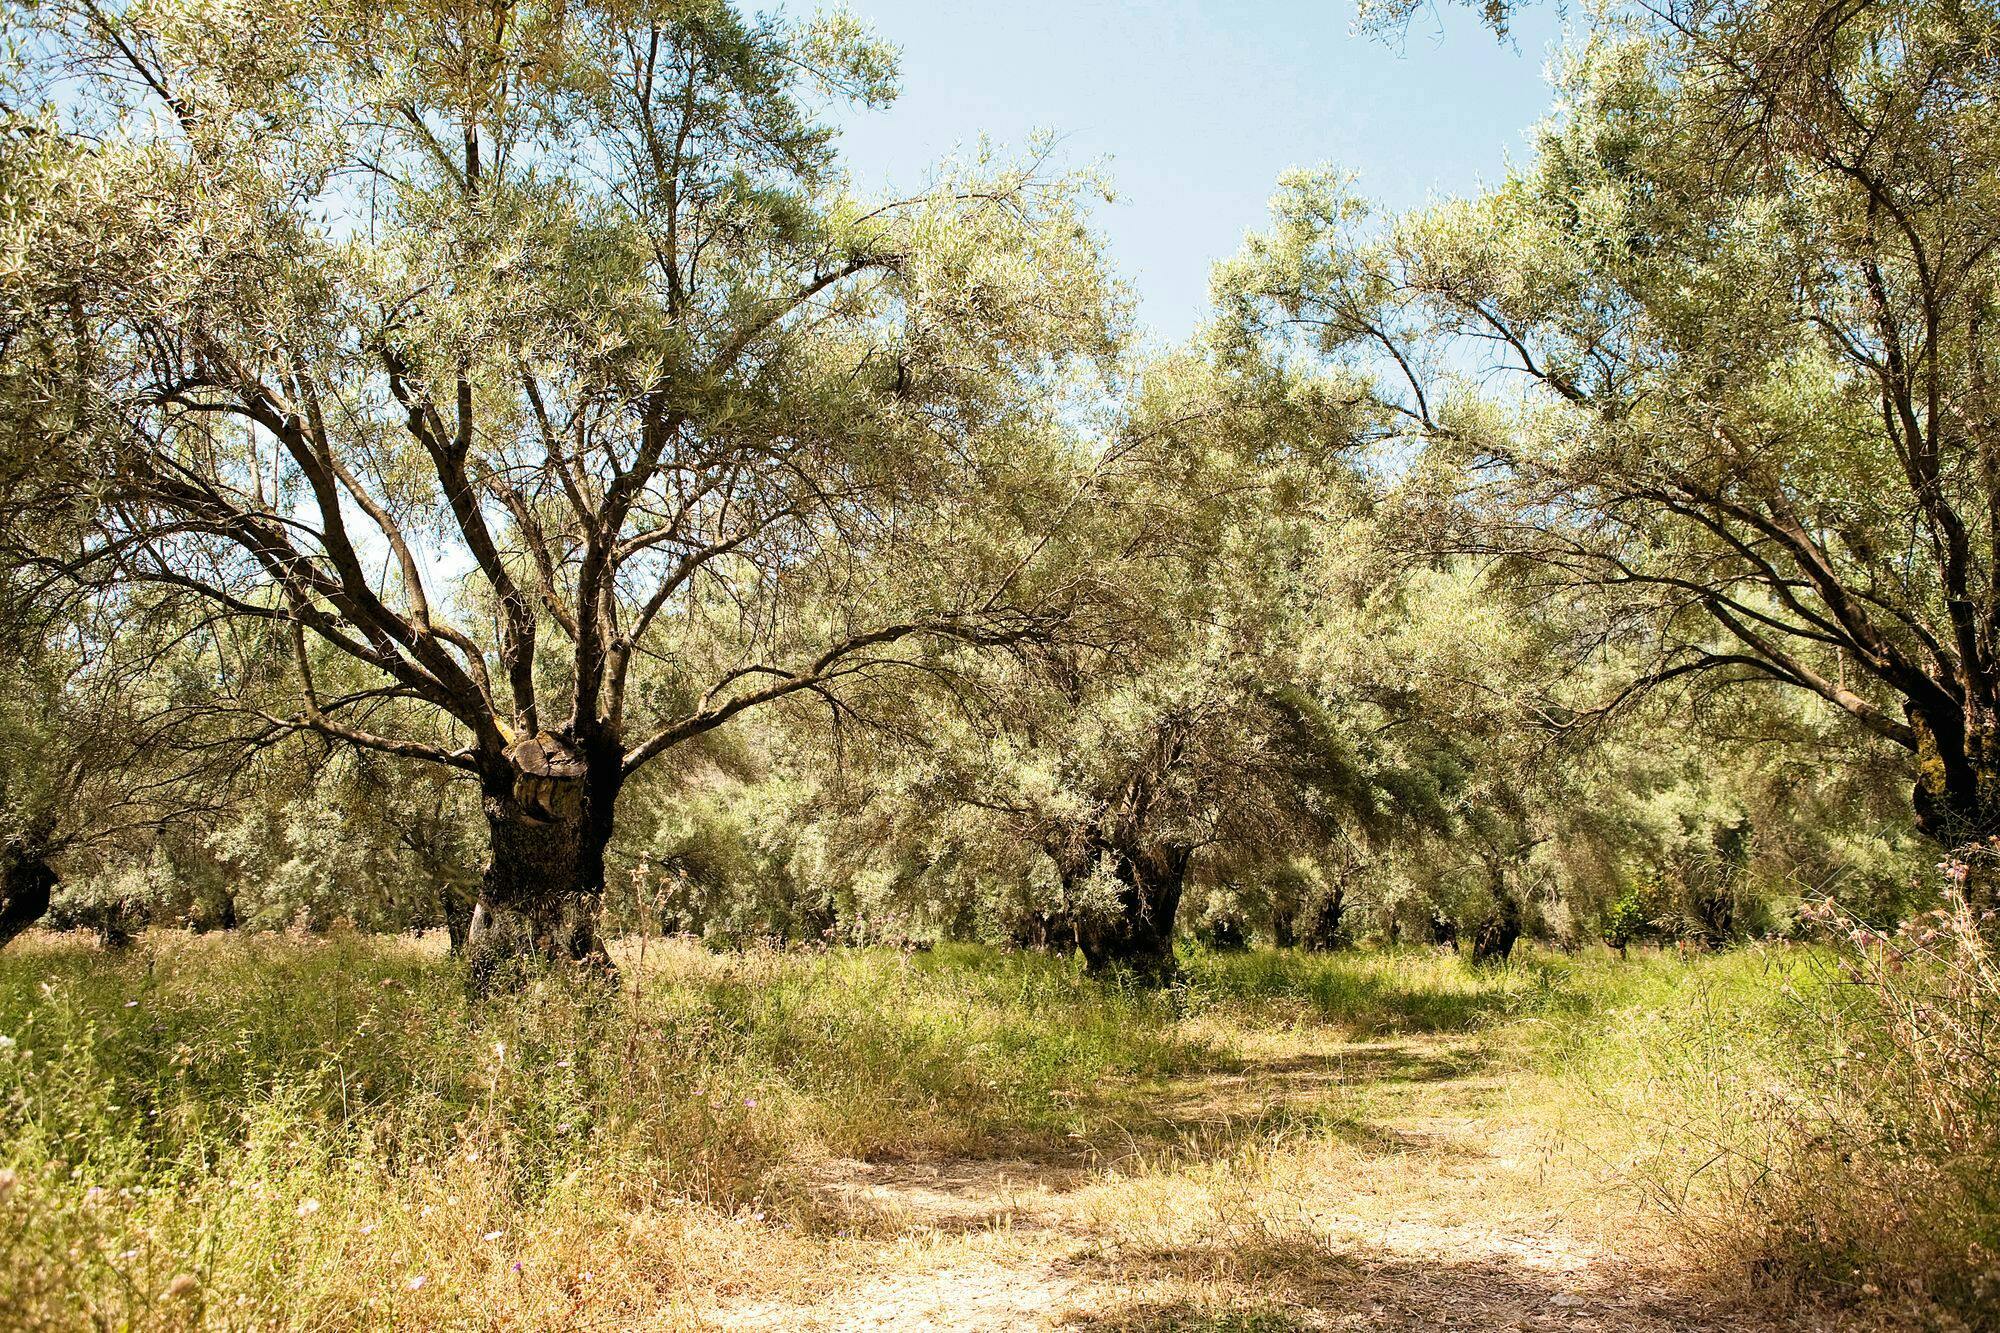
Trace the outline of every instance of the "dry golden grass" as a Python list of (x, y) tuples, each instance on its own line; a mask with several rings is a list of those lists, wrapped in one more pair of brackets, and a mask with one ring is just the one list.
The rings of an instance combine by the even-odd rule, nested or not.
[(1197, 957), (1184, 988), (1164, 996), (1103, 986), (1052, 960), (982, 952), (713, 955), (685, 944), (624, 946), (616, 992), (551, 975), (518, 995), (474, 1007), (434, 946), (378, 940), (224, 940), (155, 936), (127, 959), (46, 937), (0, 957), (0, 1030), (15, 1042), (0, 1071), (0, 1159), (12, 1173), (0, 1209), (0, 1325), (8, 1328), (1009, 1329), (1599, 1328), (1636, 1330), (1828, 1325), (1826, 1312), (1760, 1304), (1724, 1266), (1695, 1264), (1645, 1190), (1674, 1148), (1652, 1120), (1632, 1117), (1634, 1079), (1594, 1031), (1670, 1005), (1705, 971), (1753, 988), (1741, 964), (1535, 960), (1495, 974), (1439, 954)]

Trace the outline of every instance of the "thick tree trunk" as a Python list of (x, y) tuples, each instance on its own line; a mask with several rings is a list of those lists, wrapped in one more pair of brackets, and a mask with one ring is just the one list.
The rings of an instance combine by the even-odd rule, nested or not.
[(48, 863), (42, 847), (29, 840), (9, 840), (0, 854), (0, 949), (36, 922), (47, 912), (58, 878)]
[(1936, 724), (1921, 710), (1911, 708), (1905, 711), (1915, 736), (1917, 777), (1911, 797), (1919, 829), (1947, 847), (1956, 848), (2000, 836), (2000, 733), (1962, 714)]
[(613, 829), (613, 810), (621, 782), (621, 756), (614, 746), (595, 756), (565, 749), (561, 763), (550, 765), (531, 752), (524, 761), (518, 745), (483, 781), (482, 806), (489, 826), (490, 856), (462, 946), (476, 990), (493, 989), (509, 962), (524, 959), (584, 962), (609, 968), (609, 958), (597, 931), (605, 883), (604, 857)]
[(1173, 980), (1176, 970), (1173, 949), (1174, 926), (1193, 849), (1172, 845), (1135, 851), (1098, 846), (1098, 856), (1087, 865), (1102, 864), (1120, 886), (1117, 912), (1077, 924), (1078, 944), (1091, 971), (1101, 972), (1115, 968), (1126, 969), (1146, 981), (1159, 984)]
[(1343, 942), (1341, 933), (1345, 910), (1345, 886), (1338, 886), (1329, 897), (1316, 900), (1309, 909), (1303, 943), (1309, 951), (1328, 952), (1339, 949)]
[(1475, 962), (1485, 964), (1501, 963), (1508, 960), (1521, 932), (1521, 910), (1513, 894), (1504, 890), (1496, 893), (1496, 906), (1481, 923), (1474, 935), (1472, 955)]

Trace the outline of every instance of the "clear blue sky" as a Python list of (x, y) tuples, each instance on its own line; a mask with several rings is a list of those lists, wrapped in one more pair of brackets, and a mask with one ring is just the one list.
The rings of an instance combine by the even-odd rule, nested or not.
[(986, 134), (1003, 146), (1020, 146), (1037, 129), (1062, 133), (1067, 164), (1106, 162), (1119, 196), (1100, 216), (1112, 261), (1140, 296), (1140, 322), (1161, 340), (1185, 337), (1205, 311), (1209, 268), (1261, 222), (1278, 174), (1287, 167), (1327, 162), (1358, 174), (1361, 192), (1396, 209), (1495, 180), (1551, 102), (1543, 71), (1558, 28), (1548, 6), (1530, 6), (1516, 23), (1516, 48), (1501, 45), (1457, 5), (1419, 16), (1399, 47), (1354, 34), (1351, 0), (849, 0), (846, 7), (903, 50), (903, 95), (889, 111), (844, 114), (848, 165), (863, 192), (920, 186), (933, 163)]

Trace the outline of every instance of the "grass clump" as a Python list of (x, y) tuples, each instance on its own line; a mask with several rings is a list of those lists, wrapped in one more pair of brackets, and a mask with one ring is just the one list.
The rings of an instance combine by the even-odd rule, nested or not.
[(1614, 1162), (1673, 1223), (1687, 1255), (1719, 1276), (1764, 1288), (1875, 1308), (1922, 1325), (1941, 1307), (1973, 1329), (2000, 1329), (2000, 980), (1989, 943), (1962, 901), (1893, 937), (1850, 924), (1818, 947), (1748, 948), (1686, 964), (1641, 954), (1598, 985), (1596, 1011), (1547, 1024), (1537, 1036), (1542, 1059), (1600, 1111), (1594, 1126), (1576, 1115), (1567, 1132)]
[(792, 1184), (819, 1157), (1064, 1141), (1094, 1090), (1116, 1079), (1159, 1076), (1210, 1056), (1201, 1042), (1176, 1032), (1167, 1000), (1102, 988), (1052, 960), (948, 952), (916, 961), (891, 952), (715, 956), (681, 945), (628, 954), (616, 989), (552, 971), (516, 994), (473, 1004), (452, 964), (405, 941), (154, 936), (124, 958), (65, 943), (0, 954), (0, 1259), (14, 1279), (0, 1296), (0, 1327), (427, 1324), (450, 1310), (475, 1321), (538, 1327), (596, 1311), (610, 1325), (738, 1272), (737, 1247), (802, 1245), (810, 1203)]

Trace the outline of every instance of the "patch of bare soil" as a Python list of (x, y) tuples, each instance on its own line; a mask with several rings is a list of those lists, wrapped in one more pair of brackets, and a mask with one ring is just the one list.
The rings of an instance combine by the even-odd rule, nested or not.
[(877, 1330), (1230, 1330), (1241, 1333), (1318, 1329), (1425, 1330), (1608, 1330), (1617, 1333), (1725, 1333), (1779, 1327), (1828, 1328), (1824, 1315), (1781, 1316), (1736, 1304), (1674, 1266), (1612, 1174), (1558, 1159), (1536, 1117), (1471, 1039), (1411, 1038), (1274, 1054), (1236, 1069), (1136, 1091), (1128, 1105), (1145, 1111), (1103, 1138), (1086, 1165), (979, 1159), (825, 1163), (811, 1185), (839, 1232), (826, 1270), (788, 1299), (740, 1300), (706, 1312), (704, 1326), (725, 1329)]

